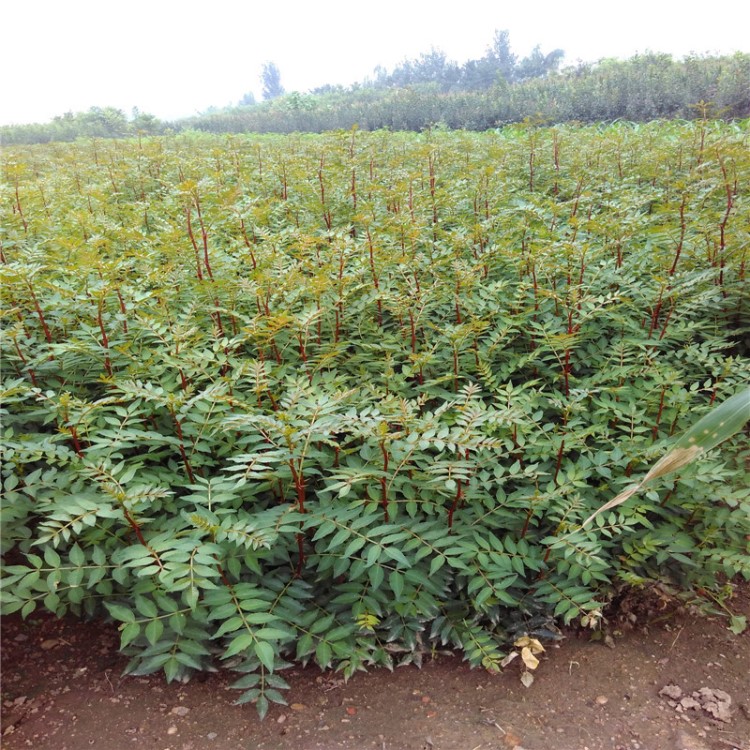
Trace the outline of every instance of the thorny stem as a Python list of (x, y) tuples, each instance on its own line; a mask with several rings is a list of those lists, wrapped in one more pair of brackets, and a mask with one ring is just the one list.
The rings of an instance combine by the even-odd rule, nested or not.
[(170, 412), (174, 423), (179, 445), (179, 450), (189, 479), (192, 485), (195, 483), (195, 476), (190, 462), (185, 449), (182, 427), (181, 423), (174, 410), (170, 408)]
[(685, 212), (687, 200), (687, 193), (683, 194), (679, 211), (680, 221), (680, 235), (673, 263), (669, 273), (670, 276), (674, 275), (682, 252), (686, 230), (686, 225)]
[(189, 237), (193, 246), (196, 264), (196, 275), (199, 281), (203, 281), (203, 276), (200, 259), (200, 252), (193, 231), (191, 219), (191, 210), (189, 205), (186, 205), (185, 211), (187, 222), (187, 229)]
[(448, 528), (452, 529), (455, 510), (458, 508), (463, 499), (463, 486), (462, 479), (456, 479), (456, 493), (448, 514)]
[(18, 184), (16, 181), (15, 188), (16, 207), (22, 221), (23, 226), (25, 235), (28, 234), (28, 225), (22, 209), (19, 194), (19, 189)]
[(318, 173), (321, 206), (323, 211), (323, 218), (327, 228), (330, 231), (332, 227), (332, 221), (331, 214), (327, 207), (326, 203), (325, 188), (323, 176), (324, 160), (322, 156), (320, 160), (320, 165)]
[(203, 260), (205, 268), (210, 280), (213, 282), (213, 275), (209, 259), (208, 238), (207, 231), (203, 220), (200, 200), (197, 192), (195, 192), (193, 197), (198, 217), (201, 233), (203, 252)]
[(728, 220), (734, 204), (732, 186), (728, 178), (726, 165), (717, 150), (717, 157), (724, 180), (724, 184), (726, 196), (726, 207), (724, 215), (720, 224), (720, 230), (719, 247), (718, 252), (720, 269), (718, 283), (721, 288), (722, 295), (726, 298), (726, 291), (723, 287), (724, 282), (724, 278), (726, 239), (726, 228)]
[(240, 224), (243, 240), (250, 254), (251, 261), (253, 270), (257, 270), (257, 264), (253, 249), (247, 235), (244, 220), (241, 216), (240, 218)]
[(532, 505), (527, 511), (523, 527), (520, 534), (521, 539), (525, 538), (528, 531), (529, 525), (534, 512), (534, 509)]
[(49, 328), (39, 302), (32, 285), (30, 281), (27, 281), (27, 285), (31, 296), (34, 307), (43, 330), (45, 338), (48, 344), (52, 344), (54, 342)]
[(36, 387), (37, 385), (36, 377), (33, 368), (29, 367), (27, 361), (20, 348), (17, 338), (13, 335), (13, 340), (16, 350), (21, 361), (24, 366), (28, 372), (33, 385)]
[(128, 325), (126, 317), (127, 311), (119, 286), (116, 290), (117, 297), (118, 297), (121, 314), (123, 315), (123, 333), (126, 334), (128, 333)]
[(650, 326), (648, 334), (648, 338), (651, 338), (658, 322), (661, 310), (663, 303), (663, 298), (665, 290), (663, 285), (660, 290), (659, 297), (655, 306), (652, 312)]
[(557, 485), (558, 483), (558, 476), (560, 471), (564, 453), (565, 445), (565, 441), (564, 437), (561, 441), (558, 451), (556, 460), (556, 464), (553, 479), (554, 484)]

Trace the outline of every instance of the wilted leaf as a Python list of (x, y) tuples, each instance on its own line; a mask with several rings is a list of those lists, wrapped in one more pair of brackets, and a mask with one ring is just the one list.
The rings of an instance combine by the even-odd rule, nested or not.
[(545, 650), (541, 643), (538, 639), (527, 636), (522, 636), (515, 641), (514, 644), (517, 648), (529, 648), (532, 653), (535, 654), (543, 653)]
[(736, 635), (739, 635), (744, 632), (747, 627), (747, 617), (743, 615), (735, 615), (730, 618), (730, 624), (728, 629)]
[(521, 656), (527, 669), (531, 670), (535, 670), (539, 665), (539, 661), (535, 655), (534, 655), (529, 647), (524, 647), (521, 652)]
[(507, 656), (506, 655), (500, 663), (500, 667), (504, 668), (510, 664), (514, 660), (519, 656), (519, 652), (515, 651), (511, 651)]

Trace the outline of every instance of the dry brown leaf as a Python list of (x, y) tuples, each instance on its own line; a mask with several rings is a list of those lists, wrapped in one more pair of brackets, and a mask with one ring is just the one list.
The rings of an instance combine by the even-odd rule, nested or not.
[(521, 656), (527, 669), (531, 670), (535, 670), (539, 665), (539, 661), (532, 651), (529, 647), (524, 647), (521, 652)]

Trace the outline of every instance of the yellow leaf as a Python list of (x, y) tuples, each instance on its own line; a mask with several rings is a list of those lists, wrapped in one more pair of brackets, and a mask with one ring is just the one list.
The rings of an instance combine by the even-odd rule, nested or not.
[(539, 664), (539, 660), (537, 658), (532, 652), (531, 648), (527, 647), (523, 647), (521, 652), (521, 656), (527, 669), (533, 670), (537, 668)]
[(514, 646), (518, 648), (523, 648), (528, 647), (533, 654), (543, 653), (545, 650), (539, 640), (525, 635), (519, 638), (514, 642)]

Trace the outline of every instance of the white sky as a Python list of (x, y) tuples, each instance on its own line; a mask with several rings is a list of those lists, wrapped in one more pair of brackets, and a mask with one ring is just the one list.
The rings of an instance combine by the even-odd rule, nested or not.
[(304, 91), (327, 83), (347, 85), (365, 79), (379, 63), (389, 69), (405, 58), (413, 58), (435, 46), (460, 63), (483, 55), (497, 29), (508, 29), (513, 52), (523, 57), (538, 43), (545, 53), (559, 47), (566, 51), (565, 64), (608, 57), (625, 58), (648, 50), (673, 54), (750, 52), (750, 4), (745, 0), (723, 0), (711, 3), (681, 0), (436, 0), (209, 0), (8, 0), (0, 13), (0, 124), (49, 121), (53, 116), (94, 106), (115, 106), (129, 114), (134, 106), (165, 119), (191, 115), (210, 107), (235, 103), (250, 90), (260, 99), (260, 72), (264, 60), (277, 63), (285, 89)]

